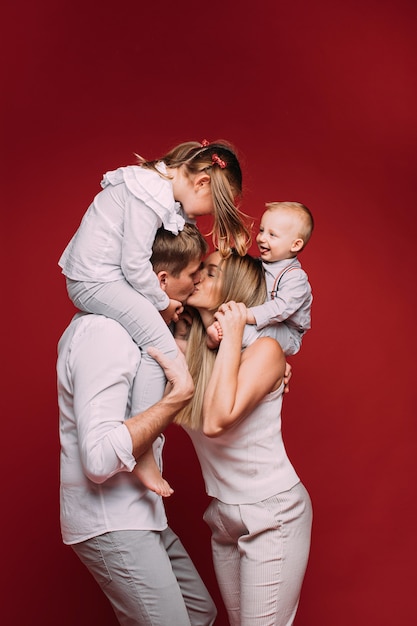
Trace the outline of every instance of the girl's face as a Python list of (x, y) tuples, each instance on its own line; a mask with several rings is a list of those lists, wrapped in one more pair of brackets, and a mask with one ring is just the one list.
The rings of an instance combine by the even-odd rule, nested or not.
[(214, 214), (214, 206), (212, 194), (210, 177), (205, 172), (197, 174), (192, 177), (186, 176), (180, 167), (176, 174), (173, 183), (174, 198), (180, 202), (184, 211), (189, 218), (194, 219), (200, 216)]
[(218, 252), (214, 252), (205, 259), (201, 273), (200, 281), (196, 286), (192, 295), (188, 298), (187, 303), (199, 310), (212, 310), (218, 307), (222, 285), (221, 262), (221, 257)]

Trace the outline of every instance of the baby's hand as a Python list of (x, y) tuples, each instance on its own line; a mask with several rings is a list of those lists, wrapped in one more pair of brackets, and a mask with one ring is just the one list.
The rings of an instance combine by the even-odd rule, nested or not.
[(164, 310), (159, 312), (164, 320), (168, 326), (171, 322), (178, 322), (179, 316), (183, 310), (183, 304), (179, 301), (170, 299), (168, 307)]

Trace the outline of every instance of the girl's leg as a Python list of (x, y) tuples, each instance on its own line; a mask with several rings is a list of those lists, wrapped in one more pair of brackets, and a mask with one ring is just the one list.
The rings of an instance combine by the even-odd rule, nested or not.
[(136, 465), (132, 472), (147, 488), (164, 497), (168, 497), (172, 495), (173, 491), (168, 482), (162, 477), (154, 456), (152, 448), (149, 448), (137, 461)]
[(116, 320), (126, 329), (140, 348), (142, 352), (141, 362), (136, 379), (132, 401), (132, 414), (139, 413), (160, 400), (164, 392), (166, 380), (163, 371), (154, 359), (147, 354), (147, 348), (154, 345), (172, 359), (177, 355), (177, 347), (172, 335), (160, 314), (150, 302), (131, 287), (127, 281), (121, 280), (108, 283), (84, 283), (67, 279), (67, 286), (69, 295), (75, 306), (86, 312), (101, 314)]
[[(159, 401), (163, 395), (166, 383), (165, 374), (156, 361), (147, 354), (147, 347), (155, 346), (172, 359), (177, 355), (177, 347), (172, 335), (160, 314), (150, 302), (131, 287), (127, 281), (121, 280), (108, 283), (84, 283), (67, 279), (67, 287), (70, 298), (77, 307), (86, 312), (104, 315), (119, 322), (127, 331), (141, 350), (141, 360), (132, 390), (131, 414), (136, 415)], [(172, 488), (161, 476), (150, 449), (148, 455), (136, 465), (134, 472), (145, 486), (159, 494), (166, 497), (172, 494)]]

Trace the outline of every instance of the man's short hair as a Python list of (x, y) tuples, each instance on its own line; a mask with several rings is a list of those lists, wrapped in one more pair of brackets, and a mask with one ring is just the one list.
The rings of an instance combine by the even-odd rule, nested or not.
[(167, 271), (175, 277), (178, 277), (183, 270), (188, 266), (190, 262), (198, 260), (205, 256), (208, 250), (208, 244), (196, 226), (186, 222), (182, 231), (176, 235), (160, 227), (156, 234), (152, 250), (151, 262), (155, 273), (162, 271)]

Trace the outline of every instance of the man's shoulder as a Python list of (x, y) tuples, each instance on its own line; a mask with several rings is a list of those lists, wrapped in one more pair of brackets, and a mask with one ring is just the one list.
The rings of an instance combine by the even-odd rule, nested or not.
[(128, 333), (118, 322), (104, 316), (92, 314), (76, 314), (59, 341), (57, 366), (58, 374), (61, 380), (67, 380), (69, 376), (75, 382), (85, 388), (94, 383), (99, 388), (113, 383), (122, 378), (132, 380), (136, 374), (140, 363), (141, 355), (140, 350)]
[(79, 313), (75, 315), (64, 333), (61, 340), (65, 338), (72, 343), (86, 340), (88, 338), (93, 338), (98, 342), (102, 341), (115, 342), (116, 345), (124, 345), (135, 348), (136, 346), (128, 332), (123, 327), (119, 322), (103, 315), (86, 313)]

